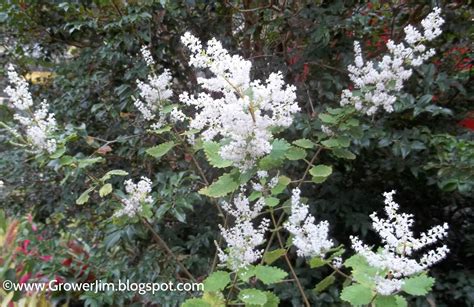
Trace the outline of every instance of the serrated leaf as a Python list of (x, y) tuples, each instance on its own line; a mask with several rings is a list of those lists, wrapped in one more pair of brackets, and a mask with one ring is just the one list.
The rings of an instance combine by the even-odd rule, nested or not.
[(250, 307), (255, 307), (259, 306), (264, 307), (278, 307), (280, 303), (280, 299), (276, 295), (271, 292), (267, 291), (263, 292), (265, 293), (267, 297), (267, 301), (265, 304), (261, 305), (256, 305), (248, 304), (245, 306)]
[(374, 278), (377, 273), (380, 269), (370, 266), (367, 261), (362, 255), (356, 254), (347, 259), (344, 263), (345, 266), (352, 268), (352, 274), (354, 279), (358, 282), (363, 283), (369, 285), (374, 285)]
[(336, 279), (333, 275), (329, 275), (322, 280), (315, 286), (314, 291), (317, 291), (315, 292), (319, 293), (323, 291), (332, 284), (333, 284)]
[(227, 173), (220, 177), (209, 186), (198, 191), (200, 194), (215, 198), (224, 196), (231, 192), (235, 191), (239, 186), (239, 184), (232, 174)]
[(404, 283), (402, 287), (402, 290), (409, 294), (417, 296), (422, 296), (427, 294), (431, 289), (434, 284), (435, 280), (435, 279), (426, 275), (418, 275), (420, 276), (416, 276), (404, 279)]
[(232, 165), (232, 161), (222, 159), (222, 158), (219, 153), (220, 149), (220, 145), (216, 142), (207, 142), (203, 143), (203, 146), (206, 157), (209, 163), (213, 166), (219, 168), (224, 168)]
[(254, 289), (245, 289), (241, 291), (240, 292), (238, 296), (243, 302), (250, 305), (264, 305), (267, 301), (267, 297), (266, 293), (260, 290)]
[(343, 300), (348, 302), (355, 306), (360, 305), (368, 304), (372, 301), (373, 295), (372, 291), (371, 289), (359, 284), (356, 284), (346, 287), (342, 290), (340, 298)]
[(322, 141), (321, 144), (329, 148), (334, 148), (349, 147), (350, 145), (350, 139), (347, 137), (342, 136), (344, 137), (335, 138), (331, 138), (327, 140)]
[(94, 187), (90, 187), (79, 196), (80, 197), (76, 199), (76, 203), (77, 205), (81, 205), (85, 203), (89, 200), (89, 196), (90, 192), (94, 190)]
[(212, 307), (225, 307), (225, 299), (222, 293), (220, 292), (204, 292), (202, 299)]
[(270, 264), (276, 261), (277, 260), (282, 256), (286, 254), (286, 250), (284, 249), (275, 249), (277, 250), (268, 251), (263, 255), (263, 259), (266, 264)]
[(384, 296), (380, 296), (378, 295), (374, 301), (376, 307), (406, 307), (407, 305), (407, 301), (403, 297), (398, 295)]
[(249, 279), (255, 275), (255, 266), (251, 265), (250, 265), (238, 270), (237, 273), (240, 279), (245, 282), (248, 282)]
[(265, 200), (265, 204), (269, 207), (274, 207), (278, 205), (279, 203), (279, 199), (274, 197), (266, 197)]
[(129, 173), (125, 171), (121, 170), (110, 170), (112, 171), (108, 171), (102, 178), (100, 178), (101, 181), (105, 181), (111, 178), (111, 176), (127, 176)]
[(109, 183), (108, 183), (104, 185), (100, 188), (99, 193), (100, 197), (103, 197), (111, 193), (113, 189), (112, 185)]
[(311, 140), (307, 139), (301, 139), (294, 141), (293, 144), (300, 147), (304, 148), (309, 149), (313, 148), (315, 145)]
[(320, 165), (314, 166), (310, 169), (309, 173), (313, 176), (313, 181), (315, 181), (317, 183), (323, 182), (326, 178), (332, 174), (332, 166), (329, 166), (321, 164)]
[(275, 283), (280, 281), (284, 279), (288, 274), (284, 271), (276, 267), (260, 265), (258, 265), (255, 269), (255, 274), (257, 278), (267, 285)]
[(204, 285), (204, 290), (208, 292), (210, 292), (224, 290), (226, 287), (230, 282), (230, 277), (228, 272), (220, 271), (215, 271), (210, 275), (203, 281)]
[(298, 160), (303, 159), (305, 158), (307, 154), (305, 150), (301, 148), (295, 147), (290, 147), (288, 151), (285, 153), (285, 157), (289, 160), (295, 161)]
[(160, 158), (170, 151), (176, 144), (172, 141), (167, 141), (169, 142), (166, 142), (150, 148), (146, 150), (146, 153), (156, 158)]

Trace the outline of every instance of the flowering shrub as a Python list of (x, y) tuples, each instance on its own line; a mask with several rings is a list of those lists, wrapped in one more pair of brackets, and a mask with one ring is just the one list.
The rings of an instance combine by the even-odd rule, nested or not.
[[(360, 194), (363, 189), (377, 195), (395, 185), (406, 191), (424, 186), (425, 190), (469, 200), (474, 184), (470, 135), (457, 139), (453, 134), (417, 123), (429, 114), (430, 118), (454, 116), (450, 105), (436, 103), (429, 85), (433, 78), (435, 47), (449, 21), (440, 8), (433, 8), (416, 24), (403, 24), (401, 38), (384, 32), (385, 44), (365, 44), (379, 49), (366, 55), (355, 33), (340, 30), (354, 45), (353, 63), (341, 69), (318, 61), (315, 65), (343, 72), (351, 83), (340, 84), (339, 78), (325, 74), (323, 79), (311, 72), (311, 60), (298, 64), (305, 55), (298, 49), (300, 44), (329, 44), (329, 32), (313, 32), (309, 41), (298, 38), (289, 47), (290, 33), (278, 48), (288, 55), (285, 68), (256, 60), (265, 54), (247, 55), (252, 50), (261, 52), (259, 35), (266, 36), (271, 46), (283, 26), (271, 18), (264, 30), (255, 24), (250, 36), (240, 28), (249, 26), (252, 8), (217, 6), (234, 11), (233, 24), (244, 18), (240, 27), (229, 26), (234, 39), (244, 36), (235, 54), (222, 46), (237, 43), (213, 38), (202, 44), (197, 31), (185, 31), (172, 21), (182, 18), (174, 2), (160, 8), (161, 17), (140, 10), (139, 5), (112, 3), (119, 19), (102, 26), (83, 16), (79, 5), (64, 3), (51, 9), (70, 13), (80, 20), (66, 25), (76, 47), (68, 50), (71, 55), (51, 86), (65, 94), (47, 93), (47, 86), (35, 88), (20, 74), (21, 65), (7, 66), (8, 121), (1, 121), (11, 151), (28, 160), (42, 184), (48, 184), (59, 194), (41, 199), (37, 207), (13, 209), (8, 213), (32, 209), (46, 237), (58, 240), (39, 240), (37, 249), (48, 253), (31, 252), (25, 239), (19, 250), (31, 266), (18, 265), (17, 272), (28, 272), (24, 277), (1, 275), (2, 279), (12, 278), (19, 281), (51, 279), (82, 281), (129, 279), (136, 281), (204, 281), (204, 292), (144, 294), (130, 293), (76, 293), (46, 294), (45, 299), (61, 301), (77, 300), (91, 306), (141, 304), (200, 306), (248, 305), (253, 306), (352, 304), (378, 306), (404, 306), (428, 297), (439, 274), (434, 267), (457, 249), (449, 240), (458, 225), (444, 222), (414, 236), (415, 213), (400, 213), (393, 191), (384, 193), (386, 218), (379, 217), (380, 203)], [(168, 18), (169, 26), (177, 28), (167, 46), (157, 46), (141, 27), (155, 18)], [(284, 4), (280, 11), (276, 5), (260, 8), (263, 18), (273, 10), (289, 23), (294, 22), (292, 16), (313, 6), (302, 5), (293, 12)], [(0, 194), (12, 199), (30, 193), (28, 186), (20, 194), (14, 180), (6, 177), (0, 186)], [(379, 12), (372, 7), (360, 6), (360, 12), (351, 17), (355, 32), (370, 12)], [(95, 45), (94, 40), (74, 41), (82, 37), (81, 30), (104, 34), (104, 44)], [(111, 92), (108, 82), (83, 91), (109, 70), (120, 74), (121, 78), (110, 74)], [(28, 7), (10, 5), (7, 17), (30, 13)], [(422, 93), (410, 84), (419, 79), (426, 83)], [(130, 37), (117, 41), (117, 30), (125, 28)], [(382, 245), (372, 245), (371, 232), (379, 234)], [(323, 6), (315, 5), (323, 16), (335, 14)], [(419, 255), (421, 250), (439, 242), (444, 244)], [(440, 90), (450, 82), (437, 75)], [(166, 58), (173, 48), (180, 49), (176, 58)], [(17, 300), (29, 293), (12, 294), (8, 300)], [(102, 63), (107, 68), (96, 74), (91, 72)], [(436, 219), (450, 218), (439, 209)], [(160, 24), (158, 32), (167, 33), (166, 23)], [(75, 107), (85, 105), (69, 114), (68, 105)], [(38, 105), (39, 96), (51, 96)], [(340, 13), (337, 4), (330, 4), (331, 9)], [(84, 64), (90, 70), (80, 77)], [(327, 202), (329, 193), (338, 196)], [(418, 211), (404, 204), (408, 212)], [(115, 48), (127, 49), (122, 55)], [(393, 15), (392, 30), (397, 23)]]

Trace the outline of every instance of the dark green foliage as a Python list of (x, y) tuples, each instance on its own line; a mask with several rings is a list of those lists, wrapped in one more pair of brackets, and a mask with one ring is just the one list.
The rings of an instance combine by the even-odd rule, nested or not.
[[(148, 229), (140, 224), (110, 223), (117, 201), (103, 196), (120, 192), (122, 176), (112, 176), (100, 195), (98, 185), (76, 204), (82, 193), (110, 170), (125, 170), (131, 179), (145, 175), (153, 179), (156, 199), (150, 219), (183, 263), (201, 281), (211, 270), (221, 217), (214, 200), (204, 196), (224, 196), (204, 183), (190, 156), (190, 149), (176, 147), (160, 134), (148, 133), (133, 104), (137, 79), (144, 79), (149, 71), (139, 55), (141, 45), (149, 45), (160, 69), (167, 68), (173, 72), (175, 93), (194, 90), (196, 79), (178, 40), (188, 29), (204, 41), (216, 36), (230, 50), (252, 60), (256, 79), (281, 69), (288, 82), (297, 85), (301, 113), (291, 128), (280, 134), (272, 153), (260, 161), (260, 167), (269, 169), (285, 161), (284, 175), (299, 179), (307, 166), (301, 161), (314, 155), (316, 140), (326, 148), (320, 156), (319, 167), (310, 171), (314, 182), (301, 187), (318, 219), (327, 219), (332, 226), (331, 237), (341, 239), (347, 246), (349, 234), (358, 233), (368, 242), (373, 241), (368, 214), (382, 208), (381, 192), (396, 189), (404, 211), (415, 214), (419, 229), (425, 229), (445, 221), (451, 226), (447, 244), (451, 250), (450, 256), (432, 271), (436, 281), (431, 298), (439, 306), (470, 306), (474, 305), (473, 288), (474, 239), (473, 230), (474, 156), (473, 131), (458, 123), (474, 116), (472, 78), (472, 16), (471, 1), (440, 1), (446, 21), (443, 35), (435, 41), (438, 53), (429, 63), (417, 68), (393, 114), (366, 119), (339, 108), (340, 91), (349, 85), (346, 68), (353, 60), (352, 42), (359, 39), (371, 58), (384, 52), (382, 41), (387, 38), (400, 39), (405, 25), (421, 20), (432, 8), (426, 1), (254, 1), (140, 1), (94, 0), (84, 1), (15, 1), (0, 2), (0, 23), (3, 53), (0, 59), (1, 68), (11, 61), (25, 72), (41, 69), (55, 73), (51, 81), (32, 86), (37, 99), (48, 98), (58, 121), (74, 128), (77, 134), (62, 155), (51, 161), (29, 159), (28, 154), (8, 143), (7, 135), (0, 134), (0, 179), (6, 183), (0, 193), (0, 205), (10, 216), (32, 213), (36, 222), (43, 225), (47, 242), (39, 242), (39, 250), (56, 255), (53, 264), (35, 268), (51, 276), (62, 274), (73, 279), (61, 266), (63, 243), (78, 239), (87, 250), (91, 273), (104, 280), (131, 279), (137, 282), (161, 282), (185, 277), (170, 257), (161, 252)], [(172, 307), (186, 299), (186, 293), (172, 292), (136, 297), (129, 293), (116, 292), (112, 295), (88, 293), (72, 295), (71, 300), (95, 306), (157, 303)], [(226, 169), (228, 162), (211, 153), (216, 144), (204, 144), (204, 150), (195, 154), (211, 183), (221, 177), (228, 194), (236, 190), (242, 174), (218, 172), (212, 165)], [(312, 270), (291, 249), (288, 254), (305, 289), (312, 289), (331, 273), (327, 270)], [(322, 291), (307, 291), (311, 302), (319, 306), (340, 306), (340, 281), (330, 278)], [(294, 284), (274, 284), (273, 290), (282, 305), (301, 306), (301, 298)], [(254, 301), (274, 301), (268, 292), (249, 289)], [(337, 140), (321, 134), (321, 124), (329, 125), (341, 133)], [(92, 157), (104, 158), (75, 169), (71, 164)], [(0, 121), (9, 121), (13, 115), (0, 103)], [(426, 298), (415, 298), (411, 303), (427, 307)], [(285, 267), (281, 256), (272, 265)], [(37, 57), (32, 50), (39, 47), (41, 51)], [(368, 292), (361, 302), (372, 298)], [(343, 297), (352, 297), (348, 289)], [(233, 33), (240, 24), (241, 30)]]

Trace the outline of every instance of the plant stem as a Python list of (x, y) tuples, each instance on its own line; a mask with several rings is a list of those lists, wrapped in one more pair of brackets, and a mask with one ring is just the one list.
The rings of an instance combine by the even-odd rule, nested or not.
[[(285, 252), (284, 257), (286, 262), (290, 270), (294, 280), (302, 296), (305, 306), (309, 307), (311, 306), (306, 295), (299, 279), (286, 253)], [(275, 231), (280, 247), (280, 248), (284, 249), (284, 245), (278, 230)], [(277, 227), (277, 223), (272, 210), (271, 212), (271, 219), (276, 229)]]
[(158, 244), (164, 249), (166, 253), (172, 257), (181, 269), (190, 280), (195, 281), (196, 281), (195, 277), (193, 276), (181, 262), (161, 237), (154, 229), (153, 227), (146, 218), (141, 218), (141, 219), (145, 226), (149, 229), (152, 234), (153, 237)]

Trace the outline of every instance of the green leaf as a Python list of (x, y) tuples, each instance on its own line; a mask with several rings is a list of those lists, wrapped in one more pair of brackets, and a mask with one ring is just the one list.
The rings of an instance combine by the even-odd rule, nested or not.
[(212, 307), (225, 307), (225, 299), (222, 293), (220, 292), (204, 292), (202, 299)]
[(276, 186), (271, 189), (271, 194), (273, 195), (277, 195), (284, 191), (284, 190), (286, 187), (291, 181), (292, 180), (288, 177), (284, 176), (279, 176), (278, 182)]
[(104, 185), (100, 188), (99, 193), (100, 197), (103, 197), (111, 193), (113, 189), (112, 185), (109, 183), (108, 183)]
[(226, 287), (230, 282), (230, 277), (228, 272), (220, 271), (215, 271), (210, 275), (203, 281), (204, 285), (204, 290), (208, 292), (210, 292), (224, 290)]
[(112, 171), (108, 171), (102, 178), (100, 178), (101, 181), (105, 181), (111, 178), (111, 176), (125, 176), (129, 174), (128, 172), (121, 170), (110, 170)]
[(330, 114), (321, 113), (318, 117), (320, 118), (322, 122), (330, 124), (334, 124), (337, 123), (337, 119), (333, 116), (329, 115)]
[(261, 197), (262, 197), (262, 192), (258, 191), (254, 191), (250, 194), (249, 199), (251, 201), (253, 201)]
[(173, 148), (176, 144), (172, 141), (167, 141), (169, 142), (166, 142), (150, 148), (146, 150), (146, 153), (156, 158), (160, 158)]
[(265, 293), (267, 297), (267, 301), (266, 303), (262, 305), (258, 305), (248, 304), (245, 306), (250, 307), (262, 306), (265, 307), (278, 307), (280, 303), (280, 299), (276, 295), (271, 292), (267, 291), (263, 292)]
[(240, 292), (238, 296), (243, 302), (250, 305), (258, 305), (262, 306), (263, 305), (268, 301), (266, 293), (260, 290), (254, 289), (245, 289), (241, 291)]
[(295, 147), (292, 146), (286, 153), (285, 156), (288, 160), (292, 160), (293, 161), (303, 159), (305, 158), (307, 154), (305, 150), (301, 148)]
[(435, 280), (435, 279), (426, 275), (422, 274), (422, 275), (412, 277), (404, 279), (404, 283), (402, 287), (402, 290), (409, 294), (417, 296), (423, 296), (427, 294), (431, 289), (434, 284)]
[(255, 275), (255, 266), (251, 265), (249, 265), (245, 267), (238, 270), (237, 273), (241, 281), (248, 282), (249, 279)]
[(232, 165), (232, 161), (222, 159), (222, 158), (219, 153), (220, 149), (220, 147), (219, 143), (210, 141), (212, 142), (205, 142), (203, 145), (204, 151), (207, 159), (210, 164), (215, 167), (220, 168), (224, 168)]
[(342, 290), (340, 298), (343, 300), (348, 302), (355, 306), (360, 305), (369, 304), (374, 296), (371, 289), (359, 284), (357, 284), (346, 287)]
[(332, 150), (332, 153), (337, 157), (345, 159), (352, 160), (356, 158), (356, 155), (350, 151), (346, 149), (336, 148)]
[(340, 137), (338, 138), (331, 138), (327, 140), (321, 142), (322, 145), (329, 148), (334, 148), (349, 147), (350, 145), (350, 139), (347, 137)]
[(94, 187), (90, 187), (79, 196), (80, 197), (76, 199), (76, 203), (77, 205), (81, 205), (85, 203), (89, 200), (89, 193), (94, 190)]
[(257, 278), (267, 285), (275, 283), (280, 281), (284, 279), (288, 274), (284, 271), (276, 267), (260, 265), (257, 265), (255, 269), (255, 274)]
[(200, 194), (215, 198), (224, 196), (231, 192), (235, 191), (239, 186), (239, 182), (230, 173), (226, 173), (220, 177), (209, 186), (198, 191)]
[(190, 299), (187, 299), (182, 305), (182, 307), (212, 307), (211, 305), (202, 299), (200, 298), (194, 298)]
[(102, 162), (106, 160), (101, 157), (98, 157), (94, 158), (82, 159), (78, 161), (78, 167), (81, 168), (85, 168), (96, 163)]
[(377, 273), (380, 269), (370, 266), (365, 258), (359, 254), (355, 254), (349, 258), (344, 262), (344, 265), (352, 268), (352, 273), (353, 277), (357, 282), (366, 284), (367, 285), (374, 285), (374, 278)]
[(332, 174), (332, 166), (329, 166), (321, 164), (320, 165), (314, 166), (309, 171), (312, 176), (319, 177), (327, 177)]
[(315, 286), (314, 291), (317, 291), (315, 292), (319, 293), (323, 291), (332, 284), (333, 284), (336, 279), (333, 275), (329, 275), (322, 280)]
[(281, 166), (285, 157), (285, 152), (289, 149), (291, 145), (285, 140), (279, 139), (277, 139), (273, 141), (272, 145), (272, 149), (270, 153), (270, 154), (263, 158), (259, 161), (259, 165), (262, 170), (268, 170), (277, 167)]
[(59, 165), (62, 166), (68, 165), (72, 164), (75, 160), (74, 157), (67, 155), (63, 156), (62, 156), (59, 161)]
[(313, 257), (310, 261), (309, 260), (310, 268), (317, 268), (326, 265), (328, 262), (320, 257)]
[(278, 205), (279, 203), (279, 199), (274, 197), (266, 197), (265, 200), (265, 204), (269, 207), (274, 207)]
[(315, 145), (311, 140), (307, 139), (301, 139), (294, 141), (293, 144), (300, 147), (304, 148), (309, 149), (313, 148)]
[(276, 250), (268, 251), (263, 255), (263, 259), (266, 264), (270, 264), (274, 262), (282, 256), (286, 254), (286, 250), (284, 249), (274, 249)]
[(323, 164), (312, 167), (309, 172), (313, 176), (312, 181), (316, 183), (320, 183), (324, 182), (327, 178), (329, 176), (332, 174), (332, 166), (322, 165)]
[(52, 154), (50, 156), (51, 159), (57, 159), (61, 157), (66, 151), (66, 149), (63, 145), (62, 147), (60, 147)]
[(377, 307), (405, 307), (407, 306), (407, 302), (405, 298), (401, 296), (397, 295), (394, 295), (390, 296), (377, 296), (375, 300), (374, 299), (375, 305)]

